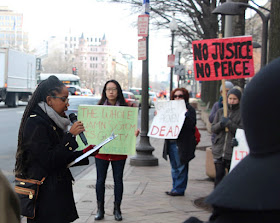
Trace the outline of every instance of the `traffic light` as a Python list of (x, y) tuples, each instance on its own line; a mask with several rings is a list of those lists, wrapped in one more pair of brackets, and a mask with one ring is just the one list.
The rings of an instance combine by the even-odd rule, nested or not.
[(188, 81), (187, 79), (187, 83), (189, 86), (191, 81), (189, 79)]
[(192, 73), (192, 70), (188, 70), (187, 74), (188, 76), (189, 79)]
[(77, 71), (76, 67), (72, 67), (72, 74), (76, 75), (77, 74), (76, 71)]

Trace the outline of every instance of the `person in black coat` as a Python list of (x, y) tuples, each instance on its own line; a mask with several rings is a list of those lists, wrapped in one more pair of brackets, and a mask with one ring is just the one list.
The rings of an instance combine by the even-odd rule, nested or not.
[[(255, 222), (259, 223), (280, 222), (280, 204), (279, 200), (280, 194), (280, 180), (279, 176), (280, 168), (280, 143), (279, 136), (280, 116), (277, 114), (280, 109), (280, 101), (276, 99), (280, 92), (279, 84), (280, 82), (280, 57), (279, 57), (260, 70), (250, 82), (245, 89), (241, 103), (241, 112), (244, 129), (250, 152), (245, 158), (241, 160), (237, 166), (222, 180), (211, 194), (207, 198), (205, 202), (213, 206), (213, 212), (208, 223), (242, 223)], [(184, 222), (189, 223), (202, 222), (193, 217)]]
[[(68, 133), (67, 130), (70, 122), (65, 113), (69, 105), (68, 100), (68, 90), (64, 84), (55, 76), (50, 76), (48, 79), (40, 83), (33, 94), (24, 112), (19, 129), (18, 140), (18, 147), (16, 157), (15, 172), (15, 176), (20, 178), (40, 180), (46, 176), (44, 183), (40, 186), (38, 198), (36, 204), (35, 219), (27, 219), (28, 223), (32, 222), (41, 223), (65, 223), (72, 222), (78, 218), (78, 216), (73, 196), (72, 184), (73, 178), (67, 165), (88, 150), (75, 151), (78, 145), (74, 137), (85, 130), (83, 124), (79, 121), (74, 123)], [(88, 159), (84, 159), (84, 164), (88, 164)]]
[(194, 108), (188, 103), (189, 99), (189, 95), (188, 91), (184, 88), (175, 88), (171, 93), (170, 100), (185, 100), (187, 111), (185, 114), (186, 117), (178, 138), (174, 140), (168, 139), (165, 140), (163, 152), (163, 158), (167, 160), (167, 156), (168, 154), (171, 166), (172, 181), (173, 180), (172, 186), (172, 190), (164, 192), (168, 195), (173, 196), (184, 196), (185, 191), (187, 187), (189, 162), (191, 160), (196, 156), (194, 154), (196, 146), (195, 132), (196, 120), (196, 113)]

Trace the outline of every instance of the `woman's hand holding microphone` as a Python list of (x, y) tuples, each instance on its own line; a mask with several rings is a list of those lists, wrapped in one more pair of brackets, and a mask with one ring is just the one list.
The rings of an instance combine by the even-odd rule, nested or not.
[[(77, 121), (75, 122), (74, 122), (69, 131), (72, 135), (76, 136), (85, 131), (85, 129), (82, 122), (81, 121)], [(83, 153), (85, 153), (89, 151), (95, 147), (95, 145), (89, 145), (89, 146), (84, 149), (83, 148)], [(98, 154), (99, 152), (99, 148), (98, 150), (91, 154), (90, 156), (94, 156)]]
[(69, 131), (72, 135), (76, 136), (80, 134), (81, 132), (85, 131), (85, 129), (82, 122), (81, 121), (77, 121), (75, 122), (74, 122)]

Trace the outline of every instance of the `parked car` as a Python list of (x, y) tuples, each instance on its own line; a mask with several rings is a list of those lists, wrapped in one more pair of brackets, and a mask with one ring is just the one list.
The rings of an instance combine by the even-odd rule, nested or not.
[(157, 101), (157, 97), (155, 92), (149, 92), (149, 106), (152, 107), (150, 106), (155, 106), (155, 102)]
[(68, 114), (75, 113), (77, 116), (78, 114), (78, 106), (81, 105), (97, 105), (100, 99), (100, 97), (90, 96), (80, 96), (82, 95), (76, 96), (72, 96), (70, 95), (68, 96), (69, 100), (69, 106), (67, 111), (65, 112), (68, 117), (70, 115)]
[(90, 89), (81, 89), (81, 95), (86, 96), (93, 96), (93, 94)]
[(131, 107), (139, 107), (139, 101), (138, 101), (133, 93), (127, 91), (123, 91), (123, 93), (126, 103)]
[(78, 86), (67, 86), (66, 84), (67, 89), (68, 87), (69, 95), (81, 95), (81, 88)]
[(136, 99), (139, 101), (139, 107), (141, 107), (141, 103), (142, 93), (142, 88), (130, 88), (129, 91), (130, 92), (134, 94)]

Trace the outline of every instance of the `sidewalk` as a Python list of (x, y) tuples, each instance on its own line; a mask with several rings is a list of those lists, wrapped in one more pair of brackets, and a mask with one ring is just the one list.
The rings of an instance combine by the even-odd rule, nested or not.
[[(150, 222), (148, 223), (182, 222), (191, 216), (195, 216), (205, 221), (210, 217), (210, 212), (194, 205), (194, 200), (208, 195), (213, 189), (213, 182), (209, 181), (205, 173), (205, 148), (211, 145), (210, 135), (207, 131), (202, 121), (198, 112), (197, 119), (197, 126), (201, 134), (201, 140), (195, 153), (196, 157), (190, 162), (189, 173), (189, 183), (184, 197), (171, 197), (165, 194), (165, 191), (170, 191), (172, 183), (170, 163), (166, 161), (162, 158), (163, 140), (159, 139), (150, 138), (150, 143), (155, 148), (153, 155), (159, 160), (159, 165), (151, 167), (137, 167), (129, 165), (130, 159), (128, 157), (124, 172), (124, 193), (121, 207), (123, 219), (123, 222)], [(95, 222), (94, 218), (96, 213), (96, 196), (95, 192), (96, 174), (95, 165), (92, 165), (78, 176), (73, 187), (76, 204), (80, 218), (74, 223), (88, 223)], [(111, 169), (109, 169), (106, 182), (105, 213), (105, 218), (99, 222), (115, 222), (113, 214), (114, 190), (114, 186)]]

